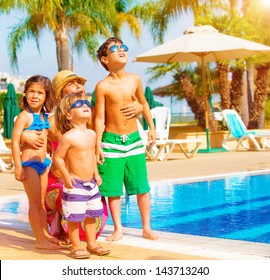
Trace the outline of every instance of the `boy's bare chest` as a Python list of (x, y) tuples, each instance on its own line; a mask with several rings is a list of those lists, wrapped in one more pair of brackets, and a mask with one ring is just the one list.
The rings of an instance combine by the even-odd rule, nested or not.
[(109, 91), (107, 92), (106, 97), (113, 102), (114, 101), (129, 101), (133, 95), (135, 95), (136, 91), (136, 87), (135, 84), (131, 83), (127, 83), (116, 86), (118, 85), (115, 84), (112, 84), (110, 87)]

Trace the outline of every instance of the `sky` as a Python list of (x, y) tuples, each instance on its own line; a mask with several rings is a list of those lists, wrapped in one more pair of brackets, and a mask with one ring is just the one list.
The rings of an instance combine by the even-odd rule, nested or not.
[[(9, 62), (8, 51), (7, 38), (10, 31), (10, 27), (19, 21), (22, 15), (18, 13), (14, 12), (8, 15), (0, 14), (0, 72), (6, 72), (13, 76), (25, 78), (38, 74), (44, 75), (52, 79), (57, 72), (56, 51), (54, 38), (52, 33), (48, 31), (42, 32), (40, 39), (40, 54), (38, 51), (34, 40), (28, 40), (24, 42), (23, 47), (18, 54), (19, 68), (19, 72), (14, 72), (11, 67)], [(133, 35), (131, 35), (127, 27), (122, 30), (121, 38), (125, 44), (129, 46), (129, 61), (126, 67), (127, 71), (139, 74), (141, 78), (144, 87), (148, 85), (153, 89), (168, 84), (173, 80), (171, 76), (166, 77), (154, 83), (148, 84), (150, 76), (146, 74), (146, 69), (155, 65), (155, 64), (139, 62), (132, 62), (138, 55), (156, 46), (153, 42), (152, 38), (149, 32), (144, 28), (138, 43)], [(92, 61), (86, 51), (79, 56), (75, 53), (74, 68), (75, 73), (84, 77), (88, 80), (86, 84), (86, 88), (87, 92), (92, 92), (97, 82), (105, 77), (108, 73), (100, 64)], [(182, 35), (186, 28), (194, 25), (192, 15), (185, 15), (180, 18), (171, 22), (165, 36), (164, 43)], [(106, 40), (103, 39), (99, 42), (101, 43)]]

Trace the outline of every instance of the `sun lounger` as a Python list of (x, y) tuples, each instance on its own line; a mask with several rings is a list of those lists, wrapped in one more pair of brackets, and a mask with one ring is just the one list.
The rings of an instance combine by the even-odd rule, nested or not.
[[(193, 157), (197, 153), (199, 148), (202, 143), (202, 139), (193, 138), (195, 139), (172, 139), (162, 140), (157, 140), (156, 145), (158, 148), (157, 152), (151, 154), (151, 148), (148, 147), (148, 149), (147, 153), (151, 155), (148, 159), (155, 161), (159, 159), (164, 161), (168, 159), (172, 154), (175, 148), (178, 146), (185, 157), (189, 159)], [(168, 148), (166, 152), (165, 150), (166, 146)]]
[[(12, 173), (13, 171), (13, 166), (12, 155), (11, 150), (7, 147), (1, 134), (0, 135), (0, 170), (4, 173)], [(10, 164), (6, 163), (3, 159), (4, 158), (9, 158), (11, 162)]]
[[(223, 140), (222, 147), (228, 150), (239, 150), (240, 146), (247, 150), (258, 150), (256, 151), (265, 150), (270, 150), (270, 130), (258, 130), (254, 131), (248, 130), (240, 117), (236, 111), (232, 109), (228, 109), (221, 111), (223, 112), (224, 120), (229, 130), (229, 135)], [(234, 148), (230, 148), (227, 143), (229, 141), (236, 141), (236, 144)]]
[(145, 147), (147, 159), (154, 161), (160, 160), (163, 161), (168, 159), (171, 155), (176, 147), (178, 146), (186, 158), (190, 159), (191, 158), (196, 154), (202, 142), (202, 140), (197, 138), (191, 139), (171, 139), (157, 140), (155, 145), (153, 146), (149, 145), (147, 137), (146, 131), (144, 131), (142, 126), (140, 122), (137, 120), (138, 129), (144, 145)]

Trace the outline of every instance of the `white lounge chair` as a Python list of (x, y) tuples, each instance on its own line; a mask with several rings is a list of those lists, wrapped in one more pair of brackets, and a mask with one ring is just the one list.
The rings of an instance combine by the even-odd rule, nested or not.
[(155, 121), (155, 124), (157, 139), (162, 140), (170, 139), (169, 138), (169, 133), (171, 121), (171, 112), (169, 107), (156, 107), (152, 109), (151, 110), (152, 117)]
[[(1, 134), (0, 135), (0, 170), (4, 173), (12, 173), (14, 170), (12, 158), (11, 148), (10, 150), (6, 145), (4, 140)], [(11, 162), (10, 164), (6, 163), (3, 159), (4, 158), (9, 158)]]
[(167, 160), (170, 156), (174, 149), (178, 146), (187, 158), (192, 158), (197, 152), (203, 140), (197, 138), (191, 139), (169, 139), (169, 132), (171, 119), (170, 108), (166, 107), (157, 107), (151, 110), (152, 116), (155, 120), (157, 139), (156, 144), (152, 147), (148, 142), (147, 131), (143, 130), (141, 123), (137, 120), (138, 127), (140, 135), (143, 141), (143, 143), (146, 149), (146, 154), (149, 159), (154, 161), (159, 160)]
[[(269, 138), (270, 140), (270, 130), (260, 130), (254, 131), (248, 130), (239, 115), (235, 110), (231, 109), (227, 109), (222, 111), (225, 122), (229, 130), (229, 135), (224, 139), (221, 146), (227, 150), (239, 150), (240, 146), (247, 150), (257, 150), (257, 151), (270, 149)], [(234, 148), (230, 148), (227, 143), (229, 141), (236, 141), (236, 144)], [(260, 139), (262, 141), (257, 141)], [(249, 144), (252, 143), (252, 145)]]

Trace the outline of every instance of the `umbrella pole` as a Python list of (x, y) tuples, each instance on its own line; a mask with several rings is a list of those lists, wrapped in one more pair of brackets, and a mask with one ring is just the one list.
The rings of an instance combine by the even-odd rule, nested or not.
[(206, 135), (207, 151), (205, 152), (210, 152), (210, 140), (209, 127), (208, 110), (207, 108), (208, 102), (206, 91), (206, 80), (205, 67), (204, 56), (202, 56), (201, 64), (202, 72), (202, 79), (203, 93), (204, 103), (205, 117), (205, 121)]

